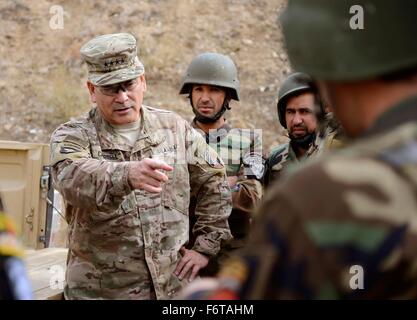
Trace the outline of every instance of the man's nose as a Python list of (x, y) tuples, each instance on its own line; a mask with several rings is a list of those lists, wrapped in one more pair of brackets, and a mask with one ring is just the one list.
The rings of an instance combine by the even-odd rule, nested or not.
[(128, 99), (128, 97), (127, 92), (120, 88), (120, 89), (117, 94), (116, 97), (115, 102), (122, 103), (126, 102)]
[(203, 91), (201, 95), (200, 99), (202, 102), (206, 102), (210, 100), (210, 96), (208, 92), (207, 91)]
[(298, 112), (296, 112), (293, 119), (293, 123), (294, 125), (298, 125), (302, 123), (303, 121), (303, 120), (301, 116)]

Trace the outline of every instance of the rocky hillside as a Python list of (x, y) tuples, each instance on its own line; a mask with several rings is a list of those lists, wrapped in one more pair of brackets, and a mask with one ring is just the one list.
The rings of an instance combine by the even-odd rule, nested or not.
[[(197, 54), (208, 51), (212, 51), (230, 55), (237, 65), (241, 84), (241, 102), (232, 104), (232, 111), (227, 115), (234, 126), (262, 129), (265, 149), (269, 150), (272, 145), (284, 140), (276, 115), (276, 96), (280, 83), (290, 71), (286, 55), (283, 49), (282, 35), (276, 21), (285, 4), (285, 0), (143, 0), (139, 1), (111, 0), (106, 1), (78, 0), (65, 1), (61, 0), (0, 0), (0, 139), (36, 142), (48, 142), (52, 130), (59, 124), (88, 110), (90, 106), (85, 86), (86, 70), (80, 59), (79, 50), (83, 43), (100, 33), (129, 32), (137, 37), (139, 45), (139, 57), (145, 63), (148, 91), (145, 97), (145, 104), (173, 110), (190, 120), (192, 113), (186, 99), (178, 95), (181, 78), (192, 58)], [(61, 6), (64, 11), (63, 28), (54, 30), (49, 24), (54, 12), (49, 11), (53, 5)]]

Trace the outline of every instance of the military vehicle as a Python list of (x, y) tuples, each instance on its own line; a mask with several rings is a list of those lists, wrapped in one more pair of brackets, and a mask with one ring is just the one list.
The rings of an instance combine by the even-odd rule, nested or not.
[(12, 141), (0, 141), (0, 192), (5, 210), (12, 218), (17, 226), (21, 241), (26, 250), (25, 261), (29, 277), (32, 283), (33, 295), (35, 299), (59, 299), (63, 290), (67, 250), (66, 245), (66, 223), (62, 215), (63, 208), (62, 199), (57, 191), (52, 188), (49, 163), (49, 148), (48, 144), (30, 143), (24, 143)]

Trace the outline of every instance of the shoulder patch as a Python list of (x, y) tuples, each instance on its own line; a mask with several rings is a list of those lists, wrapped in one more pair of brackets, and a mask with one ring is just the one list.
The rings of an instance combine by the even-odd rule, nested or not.
[(219, 169), (224, 167), (224, 163), (223, 162), (218, 156), (218, 155), (213, 152), (210, 148), (206, 148), (205, 154), (204, 157), (205, 161), (212, 167), (215, 168), (219, 168)]

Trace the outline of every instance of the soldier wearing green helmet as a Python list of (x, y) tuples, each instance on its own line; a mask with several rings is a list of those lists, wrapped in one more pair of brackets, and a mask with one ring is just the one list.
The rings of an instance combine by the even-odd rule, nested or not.
[[(205, 124), (211, 124), (216, 122), (221, 119), (226, 110), (230, 110), (229, 103), (231, 99), (239, 101), (239, 83), (236, 66), (230, 57), (216, 53), (203, 53), (194, 58), (190, 64), (186, 72), (181, 85), (180, 94), (189, 94), (190, 98), (190, 102), (193, 107), (193, 111), (196, 116), (196, 121)], [(199, 108), (194, 106), (190, 94), (195, 84), (198, 84), (222, 88), (225, 92), (226, 95), (221, 106), (220, 110), (214, 110), (217, 112), (207, 112), (207, 110), (199, 110)]]
[(286, 177), (266, 198), (259, 212), (259, 219), (250, 242), (241, 254), (227, 265), (220, 273), (216, 291), (232, 292), (239, 297), (249, 299), (390, 299), (417, 299), (417, 162), (417, 43), (414, 38), (417, 33), (417, 1), (343, 0), (290, 0), (281, 20), (290, 61), (295, 69), (308, 73), (317, 84), (321, 95), (330, 103), (346, 133), (352, 140), (347, 147), (323, 158), (316, 158)]
[(324, 111), (323, 106), (310, 77), (304, 73), (296, 72), (287, 77), (279, 89), (277, 108), (279, 121), (282, 127), (288, 130), (289, 142), (273, 148), (265, 164), (265, 171), (263, 180), (264, 186), (268, 186), (274, 181), (278, 180), (285, 168), (299, 163), (314, 155), (318, 152), (318, 145), (316, 144), (317, 132), (320, 121), (324, 115)]
[[(232, 199), (233, 205), (231, 214), (228, 221), (234, 239), (226, 243), (218, 258), (210, 264), (205, 274), (212, 274), (217, 270), (217, 266), (229, 253), (242, 246), (246, 239), (249, 231), (253, 210), (262, 197), (262, 186), (260, 182), (263, 171), (262, 149), (261, 138), (256, 131), (237, 128), (232, 128), (224, 116), (225, 111), (232, 109), (229, 104), (231, 100), (239, 101), (239, 80), (236, 66), (230, 57), (217, 53), (203, 53), (193, 58), (187, 69), (183, 78), (179, 94), (187, 94), (195, 117), (191, 124), (205, 138), (207, 143), (219, 154), (226, 166), (227, 177), (232, 193)], [(195, 199), (191, 199), (190, 213), (192, 213)]]

